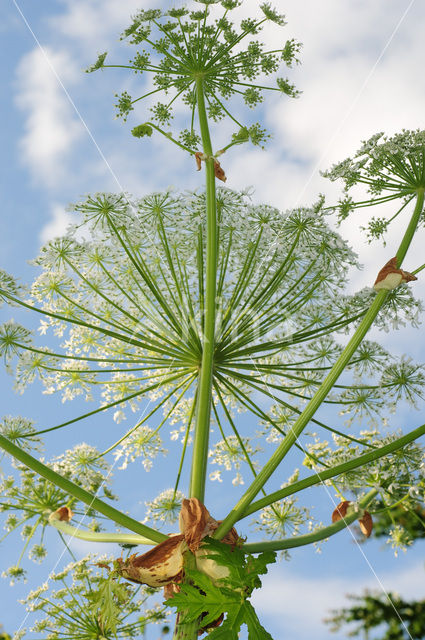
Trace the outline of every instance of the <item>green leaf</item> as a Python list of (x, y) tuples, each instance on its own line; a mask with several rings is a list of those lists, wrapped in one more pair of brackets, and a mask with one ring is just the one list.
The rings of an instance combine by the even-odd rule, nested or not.
[(273, 640), (272, 636), (267, 632), (261, 624), (253, 607), (247, 600), (244, 604), (243, 614), (244, 612), (244, 621), (248, 628), (248, 640)]
[(244, 622), (244, 605), (242, 604), (238, 610), (232, 616), (228, 615), (222, 625), (214, 629), (207, 637), (208, 640), (238, 640), (240, 628)]
[(245, 564), (246, 566), (245, 553), (238, 548), (228, 545), (213, 539), (207, 538), (202, 547), (212, 553), (206, 556), (212, 559), (218, 564), (229, 569), (230, 577), (226, 579), (227, 582), (231, 582), (234, 588), (245, 587)]
[(259, 575), (267, 573), (267, 564), (275, 562), (277, 555), (273, 552), (263, 552), (256, 557), (243, 553), (239, 548), (224, 544), (215, 540), (208, 539), (204, 547), (210, 552), (208, 556), (218, 564), (228, 568), (230, 574), (228, 578), (221, 579), (214, 584), (210, 577), (197, 570), (186, 570), (186, 577), (190, 583), (181, 585), (181, 591), (168, 600), (165, 604), (176, 608), (184, 622), (190, 622), (202, 616), (202, 626), (206, 627), (212, 623), (225, 612), (226, 618), (223, 624), (212, 631), (207, 637), (216, 640), (237, 640), (241, 625), (245, 624), (248, 628), (249, 640), (272, 640), (271, 636), (264, 630), (259, 621), (254, 609), (247, 599), (253, 589), (261, 586)]
[(207, 539), (204, 548), (211, 550), (211, 554), (206, 557), (213, 559), (217, 564), (228, 567), (230, 577), (222, 580), (223, 585), (227, 585), (233, 589), (244, 593), (248, 595), (255, 589), (261, 587), (261, 582), (258, 576), (266, 574), (268, 570), (267, 565), (276, 562), (276, 553), (272, 551), (262, 552), (256, 557), (246, 554), (236, 547), (235, 548), (212, 539)]
[(250, 603), (245, 601), (233, 615), (228, 614), (223, 624), (215, 629), (207, 636), (208, 640), (238, 640), (240, 629), (243, 624), (247, 625), (248, 631), (248, 640), (273, 640), (272, 636), (266, 631), (260, 623), (254, 609)]
[(182, 584), (180, 587), (180, 592), (176, 594), (170, 599), (165, 602), (166, 605), (175, 607), (182, 617), (182, 621), (187, 622), (192, 621), (206, 613), (202, 621), (203, 626), (207, 626), (218, 618), (223, 612), (227, 612), (233, 617), (241, 605), (241, 594), (227, 589), (216, 587), (206, 575), (196, 570), (186, 570), (186, 576), (194, 584)]
[(245, 583), (249, 589), (249, 593), (256, 589), (261, 587), (261, 581), (258, 575), (265, 575), (268, 571), (268, 566), (266, 565), (276, 562), (276, 553), (272, 551), (266, 551), (261, 553), (256, 557), (249, 555), (247, 556), (247, 560), (245, 572)]
[(86, 598), (91, 602), (90, 610), (97, 616), (103, 628), (103, 631), (108, 631), (116, 633), (117, 629), (117, 622), (120, 618), (120, 612), (124, 604), (130, 599), (131, 595), (129, 587), (124, 584), (120, 584), (111, 574), (102, 582), (100, 582), (99, 589), (86, 594)]

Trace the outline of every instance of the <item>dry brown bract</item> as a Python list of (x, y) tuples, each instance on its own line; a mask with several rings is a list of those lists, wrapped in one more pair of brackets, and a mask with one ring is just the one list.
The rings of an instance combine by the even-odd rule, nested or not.
[(386, 290), (393, 290), (402, 283), (406, 283), (412, 281), (417, 280), (416, 276), (397, 267), (397, 256), (388, 261), (386, 264), (380, 271), (374, 284), (375, 291)]
[[(146, 553), (141, 555), (134, 554), (127, 559), (118, 559), (118, 563), (122, 576), (132, 581), (155, 587), (168, 585), (166, 592), (169, 597), (175, 590), (174, 586), (183, 578), (184, 553), (189, 549), (196, 557), (197, 568), (207, 574), (213, 579), (218, 579), (228, 576), (228, 569), (217, 564), (213, 559), (206, 557), (207, 551), (200, 548), (203, 539), (212, 534), (221, 523), (213, 518), (203, 504), (197, 498), (183, 499), (179, 521), (181, 533), (171, 536)], [(239, 537), (234, 528), (223, 538), (222, 542), (233, 545), (237, 544)]]
[(184, 536), (188, 547), (193, 553), (197, 551), (203, 538), (211, 534), (217, 528), (218, 524), (216, 520), (212, 518), (209, 512), (203, 504), (195, 497), (190, 499), (183, 499), (182, 506), (179, 518), (179, 522), (180, 530)]
[(121, 557), (117, 560), (121, 575), (125, 578), (133, 582), (146, 584), (152, 587), (161, 587), (171, 582), (176, 582), (180, 580), (183, 568), (183, 554), (187, 547), (184, 539), (184, 535), (179, 535), (171, 536), (166, 540), (162, 542), (146, 553), (141, 555), (134, 554), (124, 561)]
[[(366, 537), (370, 537), (373, 529), (373, 522), (372, 517), (368, 511), (363, 511), (363, 514), (361, 518), (359, 518), (359, 525), (362, 532)], [(346, 517), (348, 510), (352, 503), (349, 501), (342, 501), (335, 509), (332, 514), (332, 521), (333, 523), (337, 522)]]
[(345, 518), (350, 502), (348, 501), (344, 501), (340, 503), (339, 504), (333, 512), (332, 515), (332, 523), (334, 523), (344, 518)]
[[(214, 171), (216, 178), (226, 183), (227, 178), (224, 171), (221, 166), (219, 162), (213, 157), (214, 163)], [(203, 152), (198, 152), (194, 153), (197, 166), (197, 170), (200, 171), (201, 169), (201, 164), (202, 160), (207, 160), (210, 156), (206, 156)]]
[(73, 513), (69, 507), (63, 506), (65, 507), (61, 507), (54, 512), (50, 513), (49, 520), (54, 520), (59, 521), (68, 522), (72, 519), (73, 515)]
[(372, 517), (369, 512), (365, 511), (363, 517), (359, 519), (359, 523), (360, 529), (364, 535), (368, 538), (369, 538), (372, 532), (373, 528), (373, 522)]

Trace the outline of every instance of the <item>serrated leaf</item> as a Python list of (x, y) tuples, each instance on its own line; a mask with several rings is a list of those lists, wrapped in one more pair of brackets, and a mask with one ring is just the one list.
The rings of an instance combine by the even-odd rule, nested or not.
[(243, 610), (244, 620), (248, 628), (248, 640), (273, 640), (272, 636), (267, 632), (261, 624), (253, 607), (248, 601), (245, 601)]
[(165, 602), (166, 605), (174, 607), (180, 613), (182, 621), (189, 622), (194, 620), (202, 615), (202, 626), (206, 627), (212, 623), (225, 612), (226, 618), (222, 625), (214, 629), (208, 636), (208, 640), (236, 640), (241, 627), (244, 623), (248, 627), (249, 640), (272, 640), (271, 636), (261, 625), (253, 607), (246, 599), (253, 589), (262, 585), (258, 574), (267, 574), (267, 565), (276, 561), (276, 554), (270, 551), (261, 553), (256, 557), (245, 554), (239, 549), (224, 544), (217, 541), (208, 539), (202, 546), (207, 553), (206, 557), (212, 559), (218, 564), (227, 567), (229, 571), (229, 577), (220, 579), (214, 582), (205, 574), (198, 570), (186, 570), (186, 576), (190, 582), (179, 585), (181, 591)]
[(203, 546), (211, 550), (213, 554), (212, 557), (216, 559), (217, 563), (228, 567), (230, 570), (239, 568), (244, 566), (245, 558), (245, 554), (238, 547), (234, 547), (228, 544), (225, 544), (211, 538), (206, 538)]
[(211, 633), (209, 633), (206, 640), (238, 640), (240, 629), (244, 621), (243, 610), (243, 604), (241, 604), (240, 608), (234, 612), (232, 616), (228, 614), (227, 617), (220, 627), (215, 628)]
[(223, 624), (219, 627), (215, 629), (207, 636), (207, 640), (238, 640), (240, 629), (243, 624), (247, 625), (248, 633), (248, 640), (273, 640), (272, 636), (267, 632), (261, 624), (252, 605), (248, 601), (244, 601), (236, 612), (232, 615), (228, 614)]
[(257, 557), (250, 556), (248, 565), (251, 570), (259, 575), (263, 574), (267, 574), (268, 570), (268, 565), (276, 562), (277, 554), (273, 551), (263, 551)]
[(182, 584), (180, 587), (180, 592), (175, 594), (172, 598), (166, 601), (165, 604), (176, 608), (181, 615), (182, 620), (188, 622), (193, 621), (201, 615), (206, 613), (202, 621), (203, 626), (207, 626), (218, 618), (222, 613), (227, 612), (232, 616), (241, 604), (241, 597), (239, 593), (226, 589), (216, 587), (207, 576), (200, 572), (195, 570), (187, 570), (186, 575), (193, 584)]
[(246, 585), (250, 593), (255, 589), (260, 588), (262, 583), (258, 576), (267, 574), (268, 570), (268, 565), (276, 562), (276, 553), (272, 551), (266, 551), (261, 553), (256, 557), (249, 555), (247, 559), (245, 574), (245, 579)]
[(116, 622), (119, 618), (119, 613), (124, 603), (128, 601), (130, 595), (128, 586), (120, 583), (110, 576), (101, 582), (97, 590), (86, 594), (86, 598), (91, 604), (90, 610), (97, 616), (104, 630), (107, 630), (113, 633), (117, 632)]
[(258, 576), (267, 573), (268, 569), (267, 565), (276, 562), (276, 553), (272, 551), (266, 551), (261, 553), (256, 557), (249, 554), (244, 554), (240, 549), (232, 547), (208, 538), (202, 548), (212, 551), (206, 557), (213, 559), (217, 564), (225, 566), (229, 571), (230, 576), (219, 581), (224, 585), (226, 585), (235, 590), (249, 594), (255, 589), (261, 587), (261, 581)]

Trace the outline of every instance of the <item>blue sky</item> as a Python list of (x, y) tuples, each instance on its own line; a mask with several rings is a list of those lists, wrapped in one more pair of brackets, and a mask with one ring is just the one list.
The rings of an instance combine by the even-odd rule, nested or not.
[[(129, 127), (114, 118), (113, 94), (127, 88), (128, 78), (112, 71), (87, 76), (82, 71), (102, 50), (119, 51), (118, 36), (132, 11), (150, 4), (140, 0), (45, 0), (41, 2), (4, 0), (0, 9), (0, 62), (3, 96), (0, 106), (2, 129), (0, 188), (2, 194), (0, 247), (1, 267), (25, 280), (34, 273), (26, 261), (35, 256), (42, 242), (63, 232), (69, 220), (65, 205), (89, 191), (124, 189), (139, 195), (171, 185), (187, 188), (199, 186), (200, 179), (191, 162), (157, 139), (144, 143), (129, 136)], [(270, 100), (264, 110), (264, 119), (273, 136), (268, 152), (242, 148), (226, 159), (226, 170), (231, 188), (255, 187), (256, 199), (284, 208), (310, 203), (320, 191), (334, 198), (337, 189), (320, 178), (319, 170), (355, 151), (360, 141), (380, 129), (391, 134), (403, 128), (424, 128), (425, 87), (423, 77), (425, 8), (422, 3), (393, 0), (343, 2), (339, 1), (289, 0), (279, 7), (288, 17), (287, 35), (304, 41), (303, 64), (291, 74), (303, 93), (298, 101)], [(294, 552), (292, 560), (272, 569), (257, 600), (264, 623), (277, 640), (304, 640), (313, 634), (317, 640), (333, 637), (320, 623), (329, 608), (342, 604), (345, 593), (360, 591), (364, 586), (397, 590), (407, 597), (424, 597), (423, 544), (396, 558), (378, 542), (370, 542), (359, 550), (347, 531), (324, 546), (321, 555), (310, 549)], [(77, 402), (64, 406), (56, 398), (42, 396), (36, 386), (20, 397), (12, 393), (12, 380), (1, 371), (2, 412), (34, 417), (39, 424), (55, 424), (57, 414), (73, 416), (80, 410)], [(390, 258), (401, 228), (396, 226), (387, 239), (387, 248), (367, 246), (357, 224), (344, 224), (341, 232), (353, 244), (366, 268), (352, 276), (352, 290), (370, 284), (381, 265)], [(407, 329), (380, 337), (382, 343), (396, 353), (404, 353), (424, 362), (425, 350), (421, 331)], [(11, 631), (20, 625), (24, 613), (16, 601), (28, 588), (20, 586), (12, 589), (3, 581), (1, 623)], [(51, 454), (87, 437), (86, 427), (82, 426), (52, 439), (49, 444)], [(147, 487), (143, 484), (126, 491), (127, 507), (142, 519)], [(56, 542), (52, 539), (52, 558), (34, 572), (38, 584), (44, 581), (54, 560)], [(401, 408), (399, 415), (404, 429), (421, 423), (420, 416)], [(414, 268), (423, 262), (423, 247), (416, 243), (405, 266)], [(329, 497), (317, 491), (314, 495), (317, 508), (327, 512)], [(101, 443), (103, 423), (99, 420), (91, 425), (93, 441)], [(224, 503), (216, 485), (211, 494), (211, 504)], [(250, 14), (257, 2), (246, 0), (243, 10)], [(9, 557), (12, 548), (1, 545), (0, 558)], [(160, 482), (160, 473), (151, 472), (148, 484)], [(415, 293), (424, 298), (425, 286), (416, 282)], [(77, 552), (87, 548), (76, 542)], [(4, 320), (11, 312), (2, 310)]]

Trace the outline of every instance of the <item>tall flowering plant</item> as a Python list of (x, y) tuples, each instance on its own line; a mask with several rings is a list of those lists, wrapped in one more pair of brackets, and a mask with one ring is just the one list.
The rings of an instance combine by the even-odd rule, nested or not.
[[(286, 77), (276, 77), (281, 67), (297, 64), (300, 45), (292, 38), (271, 51), (258, 39), (265, 24), (283, 28), (286, 20), (265, 1), (257, 16), (237, 22), (239, 0), (198, 0), (191, 7), (139, 11), (121, 37), (136, 48), (128, 64), (110, 64), (104, 52), (87, 71), (118, 67), (146, 77), (144, 94), (133, 97), (127, 91), (117, 96), (117, 112), (125, 119), (134, 117), (142, 100), (148, 101), (148, 116), (131, 130), (138, 139), (161, 135), (174, 145), (176, 153), (190, 154), (195, 168), (205, 173), (205, 189), (193, 192), (169, 190), (138, 198), (126, 194), (94, 193), (72, 206), (78, 220), (63, 237), (47, 242), (34, 262), (41, 274), (25, 288), (3, 271), (0, 276), (1, 300), (32, 311), (40, 316), (40, 334), (52, 333), (58, 348), (39, 346), (28, 329), (10, 320), (0, 328), (0, 349), (20, 391), (37, 378), (48, 392), (100, 402), (98, 408), (59, 424), (38, 430), (29, 418), (6, 416), (1, 423), (0, 446), (14, 458), (15, 475), (2, 479), (1, 510), (7, 514), (6, 535), (21, 528), (26, 544), (18, 562), (4, 572), (13, 580), (25, 575), (22, 560), (28, 547), (31, 558), (41, 561), (47, 552), (42, 538), (47, 527), (56, 529), (66, 544), (68, 535), (96, 543), (117, 541), (124, 550), (120, 558), (83, 558), (51, 578), (62, 585), (50, 594), (48, 583), (28, 595), (26, 607), (42, 616), (33, 627), (49, 637), (130, 638), (142, 634), (150, 621), (163, 623), (171, 610), (176, 611), (174, 639), (193, 639), (206, 632), (213, 640), (236, 638), (245, 625), (250, 640), (272, 638), (260, 622), (249, 598), (278, 552), (322, 541), (358, 520), (363, 535), (372, 535), (374, 509), (391, 511), (395, 505), (414, 512), (424, 492), (423, 451), (415, 441), (425, 433), (425, 425), (403, 435), (400, 431), (380, 433), (379, 427), (399, 401), (422, 402), (425, 379), (422, 365), (393, 356), (375, 342), (365, 339), (372, 325), (388, 330), (408, 321), (416, 323), (423, 306), (411, 294), (410, 284), (423, 266), (410, 273), (401, 268), (414, 235), (424, 223), (425, 145), (424, 132), (404, 132), (388, 140), (380, 134), (365, 143), (356, 156), (330, 169), (326, 177), (344, 179), (347, 191), (359, 182), (368, 185), (371, 198), (355, 203), (347, 193), (336, 208), (344, 219), (356, 208), (399, 199), (403, 203), (391, 219), (371, 219), (369, 236), (381, 235), (395, 216), (406, 215), (405, 235), (370, 287), (350, 296), (344, 291), (349, 270), (357, 265), (356, 255), (328, 222), (329, 209), (321, 196), (314, 205), (285, 212), (253, 202), (248, 192), (236, 192), (223, 185), (231, 175), (232, 148), (247, 143), (263, 146), (269, 135), (261, 124), (240, 114), (239, 97), (253, 111), (271, 90), (295, 99), (299, 93)], [(180, 454), (171, 488), (150, 500), (143, 523), (111, 505), (111, 462), (121, 470), (138, 461), (147, 472), (156, 458), (167, 454), (166, 438), (179, 444)], [(44, 435), (97, 415), (104, 414), (111, 441), (103, 451), (83, 443), (48, 461), (36, 457)], [(208, 481), (222, 482), (230, 470), (234, 487), (246, 485), (232, 509), (219, 521), (206, 509)], [(322, 484), (333, 486), (340, 502), (326, 526), (313, 520), (307, 489)], [(145, 402), (144, 413), (128, 430), (113, 426)], [(339, 430), (322, 408), (335, 404), (348, 420)], [(147, 608), (147, 597), (164, 587), (166, 604)], [(187, 115), (181, 131), (173, 127), (173, 107)], [(255, 435), (248, 420), (236, 417), (237, 412), (249, 413), (260, 425)], [(252, 529), (242, 538), (239, 522), (253, 515)], [(119, 532), (101, 531), (99, 517), (119, 526)], [(94, 517), (87, 527), (72, 524), (76, 514)], [(179, 518), (179, 531), (167, 536), (159, 530), (165, 522), (170, 529)], [(256, 528), (268, 539), (250, 540)], [(226, 141), (221, 138), (230, 125), (236, 129)], [(306, 493), (301, 505), (295, 494)], [(140, 554), (139, 544), (152, 547)]]

